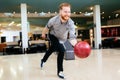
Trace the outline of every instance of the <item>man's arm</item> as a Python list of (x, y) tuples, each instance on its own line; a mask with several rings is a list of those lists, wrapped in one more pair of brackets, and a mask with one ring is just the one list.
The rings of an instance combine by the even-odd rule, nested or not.
[(69, 40), (69, 41), (73, 47), (77, 44), (77, 39), (73, 39)]
[(76, 25), (72, 24), (71, 26), (73, 27), (70, 27), (69, 32), (69, 40), (73, 47), (74, 46), (77, 44), (77, 41), (75, 33), (75, 27), (74, 26)]
[(45, 39), (46, 37), (46, 33), (50, 30), (46, 27), (45, 27), (42, 32), (42, 38)]

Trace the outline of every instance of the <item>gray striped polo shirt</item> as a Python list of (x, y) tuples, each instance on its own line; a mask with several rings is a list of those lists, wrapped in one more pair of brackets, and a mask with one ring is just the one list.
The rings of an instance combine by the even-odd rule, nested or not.
[(68, 33), (69, 31), (69, 39), (75, 39), (76, 38), (75, 31), (75, 26), (73, 21), (71, 20), (73, 19), (69, 19), (66, 23), (62, 23), (60, 19), (60, 16), (58, 15), (56, 16), (55, 16), (49, 20), (46, 26), (48, 28), (50, 32), (50, 34), (51, 34), (57, 37), (60, 42), (65, 42), (67, 39)]

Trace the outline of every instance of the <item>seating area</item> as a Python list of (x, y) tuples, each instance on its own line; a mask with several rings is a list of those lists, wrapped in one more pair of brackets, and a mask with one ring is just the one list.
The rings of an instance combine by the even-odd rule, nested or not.
[(3, 55), (7, 55), (16, 54), (23, 54), (22, 48), (20, 47), (10, 46), (8, 46), (4, 48), (3, 51)]
[(48, 47), (48, 41), (42, 40), (33, 40), (35, 41), (30, 41), (29, 44), (30, 44), (26, 50), (27, 51), (23, 51), (21, 46), (18, 45), (18, 42), (11, 42), (1, 43), (0, 46), (0, 52), (3, 52), (3, 55), (7, 55), (16, 54), (21, 54), (28, 53), (26, 54), (32, 53), (45, 52)]
[(8, 46), (7, 45), (6, 43), (1, 43), (0, 46), (0, 52), (3, 52), (3, 49)]
[(23, 52), (22, 53), (22, 49), (19, 45), (18, 47), (18, 42), (4, 42), (6, 43), (1, 43), (1, 44), (5, 44), (7, 46), (2, 47), (0, 44), (1, 47), (1, 52), (3, 52), (3, 55), (7, 55), (16, 54), (22, 54)]
[(102, 47), (105, 48), (120, 48), (120, 39), (118, 38), (107, 38), (103, 40), (102, 41)]
[(41, 44), (33, 45), (29, 46), (27, 49), (26, 53), (31, 53), (44, 52), (46, 49), (46, 45), (43, 43), (39, 43)]
[(45, 52), (48, 47), (48, 41), (42, 40), (31, 40), (33, 41), (29, 41), (29, 45), (27, 49), (26, 53), (34, 53), (41, 52)]

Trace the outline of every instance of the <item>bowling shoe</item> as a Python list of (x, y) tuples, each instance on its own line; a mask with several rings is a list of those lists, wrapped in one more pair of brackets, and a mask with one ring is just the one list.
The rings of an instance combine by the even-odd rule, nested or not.
[(64, 76), (63, 71), (60, 71), (58, 74), (58, 76), (59, 78), (64, 79)]
[(44, 63), (41, 59), (41, 64), (40, 65), (41, 69), (42, 69), (45, 63), (45, 61)]

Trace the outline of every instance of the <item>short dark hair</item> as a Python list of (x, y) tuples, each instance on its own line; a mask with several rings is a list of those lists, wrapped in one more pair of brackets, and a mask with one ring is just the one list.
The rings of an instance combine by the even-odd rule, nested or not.
[(70, 4), (65, 2), (66, 3), (61, 3), (59, 6), (59, 10), (63, 9), (61, 8), (64, 7), (70, 7), (71, 9), (71, 5)]

